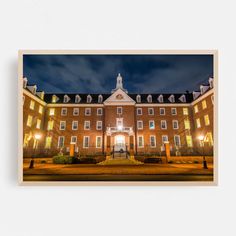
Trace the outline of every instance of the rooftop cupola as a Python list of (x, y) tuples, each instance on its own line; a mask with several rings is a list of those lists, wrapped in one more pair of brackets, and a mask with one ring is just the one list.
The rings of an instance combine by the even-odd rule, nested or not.
[(113, 93), (117, 90), (120, 89), (127, 93), (129, 92), (127, 90), (123, 88), (123, 79), (120, 73), (118, 73), (116, 84), (116, 88), (111, 91), (111, 93)]

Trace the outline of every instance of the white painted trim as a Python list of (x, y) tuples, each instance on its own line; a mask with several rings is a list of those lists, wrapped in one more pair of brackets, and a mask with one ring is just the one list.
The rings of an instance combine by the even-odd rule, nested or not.
[[(101, 148), (102, 148), (102, 144), (103, 140), (102, 142), (102, 136), (96, 136), (96, 148)], [(97, 145), (97, 139), (100, 138), (101, 138), (101, 146), (99, 147)]]
[[(142, 115), (143, 114), (142, 109), (143, 108), (137, 107), (136, 114), (136, 115)], [(141, 110), (141, 112), (142, 113), (138, 114), (138, 110)]]
[[(84, 114), (86, 116), (91, 116), (91, 109), (92, 108), (88, 107), (86, 109), (85, 107)], [(86, 110), (90, 110), (90, 113), (88, 114), (86, 114)]]
[[(78, 121), (73, 120), (72, 123), (72, 130), (79, 130), (78, 129)], [(74, 123), (77, 123), (77, 128), (75, 129), (73, 127)]]
[(180, 145), (177, 147), (181, 147), (181, 141), (180, 135), (174, 135), (174, 145), (177, 146), (175, 142), (175, 137), (178, 137), (179, 139), (179, 143)]
[[(91, 122), (87, 120), (85, 120), (84, 123), (84, 130), (89, 130), (91, 129)], [(89, 128), (87, 129), (86, 126), (86, 122), (89, 122)]]
[[(148, 107), (148, 115), (152, 116), (155, 115), (155, 112), (153, 107)], [(150, 114), (149, 111), (152, 110), (153, 112), (153, 114)]]
[[(168, 135), (162, 135), (162, 143), (164, 143), (168, 142), (169, 144), (169, 139)], [(163, 141), (163, 137), (167, 137), (167, 140), (165, 141)]]
[(57, 147), (61, 147), (59, 145), (59, 141), (61, 137), (63, 138), (63, 146), (61, 148), (65, 147), (64, 146), (65, 140), (65, 136), (59, 136), (58, 137), (58, 143)]
[[(172, 107), (171, 110), (171, 115), (176, 116), (177, 114), (177, 108), (176, 107)], [(175, 114), (172, 114), (172, 110), (175, 110)]]
[[(179, 128), (179, 124), (178, 120), (172, 120), (172, 126), (174, 130), (180, 129)], [(177, 128), (174, 128), (174, 122), (177, 122)]]
[[(137, 138), (138, 143), (137, 141), (137, 147), (140, 148), (144, 148), (144, 136), (142, 135), (138, 135)], [(139, 146), (139, 137), (142, 137), (142, 146)]]
[(34, 95), (25, 89), (23, 87), (23, 94), (27, 95), (28, 96), (36, 101), (42, 105), (45, 106), (47, 105), (46, 102), (43, 101), (35, 95)]
[[(90, 136), (83, 136), (83, 148), (89, 148), (90, 138)], [(85, 139), (88, 138), (88, 147), (85, 147)]]
[(90, 108), (91, 107), (104, 107), (104, 105), (102, 104), (75, 104), (77, 103), (69, 104), (62, 104), (64, 103), (57, 104), (53, 103), (49, 103), (48, 105), (47, 103), (47, 107), (86, 107)]
[[(150, 135), (149, 139), (150, 143), (150, 147), (152, 148), (156, 148), (156, 137), (155, 135)], [(151, 143), (151, 137), (154, 137), (155, 145), (155, 146), (152, 146)]]
[[(66, 130), (66, 121), (60, 121), (59, 131), (60, 130)], [(61, 126), (62, 122), (65, 122), (65, 129), (61, 129)]]
[[(102, 125), (103, 127), (102, 121), (96, 121), (96, 130), (102, 130)], [(98, 129), (98, 123), (101, 123), (101, 129)]]
[[(63, 107), (62, 109), (61, 107), (61, 116), (67, 116), (67, 111), (68, 111), (67, 108)], [(65, 115), (64, 113), (63, 115), (63, 110), (66, 111)]]
[[(137, 129), (139, 130), (143, 130), (143, 120), (137, 120)], [(142, 127), (140, 129), (138, 125), (139, 121), (140, 122), (142, 123)]]
[(184, 103), (180, 104), (172, 103), (171, 104), (167, 103), (163, 103), (159, 104), (151, 103), (148, 104), (144, 103), (146, 104), (142, 104), (138, 103), (140, 104), (135, 104), (136, 107), (151, 107), (149, 106), (156, 107), (164, 107), (162, 108), (169, 107), (174, 107), (172, 106), (179, 107), (187, 107), (192, 105), (189, 103)]
[[(159, 115), (164, 116), (165, 114), (165, 107), (160, 107), (159, 111)], [(164, 113), (162, 115), (161, 113), (161, 109), (164, 109)]]
[[(102, 116), (103, 114), (103, 109), (101, 108), (97, 108), (97, 116)], [(98, 113), (99, 110), (101, 110), (101, 114)]]
[[(163, 130), (167, 130), (167, 121), (165, 120), (161, 120), (161, 124), (160, 128)], [(165, 123), (166, 128), (162, 128), (162, 122), (166, 122)]]
[[(71, 136), (71, 143), (76, 143), (75, 144), (77, 143), (77, 136)], [(74, 142), (72, 140), (73, 137), (76, 137), (76, 141)]]
[[(149, 120), (149, 130), (154, 130), (155, 128), (155, 121), (153, 120)], [(150, 124), (152, 121), (154, 125), (154, 128), (152, 128), (151, 129)]]
[[(73, 109), (73, 116), (79, 116), (79, 114), (80, 112), (78, 107), (74, 108)], [(75, 114), (75, 109), (78, 109), (78, 114)]]
[(207, 91), (207, 92), (199, 97), (190, 104), (193, 106), (197, 103), (209, 96), (209, 95), (214, 94), (214, 88)]

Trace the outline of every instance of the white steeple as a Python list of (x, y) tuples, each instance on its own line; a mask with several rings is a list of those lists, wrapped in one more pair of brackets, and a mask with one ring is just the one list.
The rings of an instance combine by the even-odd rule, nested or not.
[(116, 88), (111, 91), (111, 93), (114, 93), (116, 90), (121, 89), (125, 92), (128, 93), (128, 91), (127, 90), (123, 88), (123, 80), (122, 82), (123, 79), (120, 73), (118, 73), (116, 85)]

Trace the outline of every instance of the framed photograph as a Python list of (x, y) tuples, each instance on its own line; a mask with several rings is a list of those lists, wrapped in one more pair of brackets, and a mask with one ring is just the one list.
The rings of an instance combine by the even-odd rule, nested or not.
[(160, 51), (156, 50), (84, 51), (51, 51), (23, 50), (19, 52), (19, 73), (18, 77), (19, 91), (19, 183), (25, 185), (205, 185), (217, 185), (217, 99), (218, 63), (216, 50), (174, 50)]

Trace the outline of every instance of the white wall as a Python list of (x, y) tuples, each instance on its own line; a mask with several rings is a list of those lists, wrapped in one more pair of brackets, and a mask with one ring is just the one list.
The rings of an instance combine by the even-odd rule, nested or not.
[[(160, 235), (164, 236), (169, 235), (193, 236), (206, 235), (224, 235), (227, 231), (231, 236), (236, 234), (234, 214), (236, 210), (235, 175), (236, 161), (234, 147), (236, 142), (235, 135), (235, 91), (236, 84), (235, 73), (235, 44), (236, 40), (235, 29), (236, 19), (234, 1), (212, 1), (208, 0), (192, 1), (186, 0), (172, 1), (168, 0), (162, 1), (129, 1), (125, 0), (113, 1), (83, 1), (74, 0), (68, 1), (50, 0), (1, 0), (0, 5), (0, 73), (1, 85), (0, 90), (1, 105), (0, 191), (0, 234), (5, 236), (62, 235)], [(220, 121), (219, 132), (219, 187), (18, 187), (17, 182), (17, 96), (17, 49), (219, 49), (219, 100)]]

